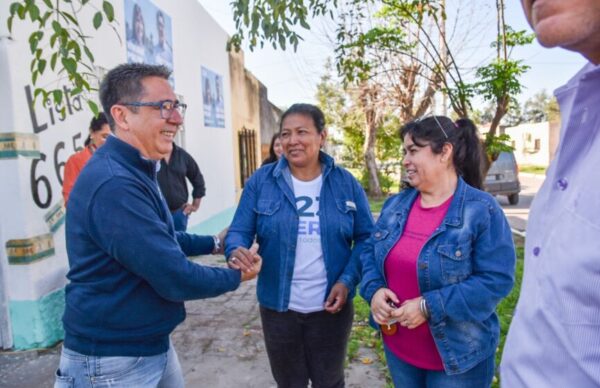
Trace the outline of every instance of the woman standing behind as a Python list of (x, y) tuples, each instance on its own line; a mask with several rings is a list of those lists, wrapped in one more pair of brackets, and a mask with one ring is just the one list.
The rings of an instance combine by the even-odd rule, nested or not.
[(65, 165), (62, 191), (65, 205), (66, 206), (71, 191), (79, 174), (96, 149), (102, 146), (111, 132), (107, 119), (104, 113), (101, 111), (97, 117), (92, 118), (90, 125), (88, 138), (86, 139), (84, 149), (70, 156)]
[(231, 267), (244, 270), (252, 266), (252, 257), (248, 250), (256, 235), (263, 261), (262, 270), (258, 279), (257, 292), (266, 347), (273, 376), (279, 387), (307, 387), (310, 379), (313, 387), (343, 387), (345, 354), (353, 317), (352, 298), (360, 278), (360, 253), (372, 229), (373, 223), (365, 193), (356, 180), (349, 172), (335, 165), (331, 157), (320, 151), (327, 137), (323, 113), (315, 105), (295, 104), (284, 113), (281, 120), (280, 132), (284, 155), (278, 162), (263, 166), (247, 182), (225, 241), (226, 256)]
[(404, 153), (403, 164), (410, 187), (386, 201), (377, 224), (361, 258), (363, 265), (363, 280), (360, 294), (370, 303), (373, 319), (381, 325), (387, 362), (396, 387), (489, 387), (494, 374), (494, 358), (500, 332), (496, 306), (512, 289), (514, 281), (515, 252), (510, 228), (500, 206), (492, 196), (482, 191), (482, 176), (480, 168), (481, 148), (476, 128), (470, 120), (462, 119), (455, 122), (444, 116), (431, 116), (401, 127)]
[(280, 137), (280, 133), (275, 133), (272, 138), (269, 149), (269, 156), (262, 162), (261, 166), (267, 164), (272, 163), (278, 161), (283, 154), (283, 149)]

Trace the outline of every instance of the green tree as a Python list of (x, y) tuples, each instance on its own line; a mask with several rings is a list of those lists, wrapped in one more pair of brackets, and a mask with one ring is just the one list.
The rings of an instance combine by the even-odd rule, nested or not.
[[(476, 94), (494, 105), (491, 127), (484, 144), (489, 157), (486, 168), (500, 150), (510, 148), (504, 138), (496, 135), (499, 124), (508, 111), (511, 99), (521, 92), (519, 77), (529, 68), (520, 61), (510, 58), (513, 48), (530, 43), (534, 36), (521, 31), (515, 31), (506, 25), (504, 18), (504, 0), (496, 0), (497, 18), (497, 38), (492, 46), (496, 51), (496, 56), (490, 63), (478, 68), (474, 82), (467, 82), (462, 70), (447, 42), (445, 30), (445, 0), (345, 0), (309, 0), (256, 0), (250, 3), (246, 1), (232, 1), (237, 32), (230, 41), (230, 47), (237, 47), (246, 39), (251, 49), (267, 44), (284, 49), (289, 45), (295, 48), (301, 38), (295, 27), (310, 29), (309, 22), (311, 17), (327, 15), (338, 23), (336, 58), (337, 69), (344, 79), (364, 89), (363, 110), (380, 100), (391, 101), (384, 85), (373, 81), (376, 76), (386, 72), (382, 65), (393, 63), (392, 57), (405, 57), (413, 59), (420, 68), (396, 66), (394, 75), (412, 73), (430, 82), (425, 88), (433, 94), (440, 89), (447, 95), (451, 106), (458, 117), (468, 117), (471, 109), (471, 100)], [(365, 112), (367, 117), (366, 133), (378, 127), (376, 120), (382, 118), (377, 109), (371, 107)], [(361, 20), (373, 21), (373, 28), (360, 29)], [(397, 106), (409, 106), (414, 113), (419, 104), (407, 104), (401, 99), (402, 103)], [(368, 12), (369, 7), (376, 8), (375, 18)], [(429, 76), (425, 76), (420, 69), (430, 70)], [(367, 166), (371, 155), (365, 153)], [(372, 144), (372, 140), (366, 138), (366, 144)], [(412, 78), (405, 76), (405, 81)]]
[(524, 121), (524, 118), (521, 106), (516, 98), (511, 98), (508, 107), (507, 111), (501, 122), (502, 125), (509, 127), (516, 126), (520, 124)]
[(559, 115), (558, 112), (558, 105), (555, 98), (547, 93), (544, 89), (529, 98), (524, 104), (523, 120), (529, 122), (535, 122), (535, 123), (547, 121), (552, 121), (557, 119)]
[[(88, 46), (89, 36), (85, 31), (90, 26), (97, 30), (106, 22), (118, 35), (115, 25), (114, 8), (109, 0), (23, 0), (10, 3), (7, 24), (8, 30), (12, 34), (15, 21), (32, 23), (34, 27), (28, 39), (31, 53), (30, 69), (35, 98), (41, 97), (45, 104), (49, 103), (52, 99), (57, 106), (63, 105), (62, 114), (65, 110), (63, 101), (70, 96), (65, 96), (62, 88), (53, 88), (46, 85), (39, 85), (40, 78), (49, 71), (53, 72), (61, 78), (66, 78), (71, 85), (69, 92), (71, 96), (83, 93), (89, 107), (94, 114), (98, 114), (98, 107), (96, 103), (87, 97), (89, 93), (95, 90), (92, 85), (96, 78), (94, 66), (95, 60), (93, 53)], [(86, 20), (81, 16), (90, 13), (92, 16), (91, 20)]]
[[(317, 86), (317, 100), (326, 117), (330, 134), (337, 133), (341, 134), (341, 139), (337, 145), (341, 148), (341, 152), (337, 155), (345, 166), (355, 169), (360, 170), (360, 181), (367, 190), (370, 186), (369, 179), (369, 173), (363, 161), (365, 138), (364, 124), (366, 120), (364, 112), (360, 106), (360, 100), (359, 89), (346, 88), (332, 73), (332, 65), (328, 59), (325, 68), (325, 72)], [(384, 118), (378, 127), (374, 147), (375, 158), (379, 161), (390, 161), (379, 166), (377, 177), (382, 193), (388, 193), (395, 182), (391, 177), (398, 173), (400, 141), (398, 134), (399, 122), (398, 118), (390, 112), (384, 113)]]

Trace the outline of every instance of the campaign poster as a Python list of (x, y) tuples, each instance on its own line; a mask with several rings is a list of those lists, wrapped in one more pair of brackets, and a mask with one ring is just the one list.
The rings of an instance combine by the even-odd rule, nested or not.
[[(129, 63), (138, 62), (159, 65), (164, 65), (173, 71), (172, 27), (170, 16), (165, 13), (149, 0), (124, 0), (125, 7), (126, 35), (127, 59)], [(171, 75), (170, 83), (174, 84), (174, 80)]]
[(205, 127), (210, 127), (225, 128), (225, 123), (224, 98), (223, 93), (223, 80), (222, 76), (202, 66), (201, 73), (204, 115), (204, 123)]

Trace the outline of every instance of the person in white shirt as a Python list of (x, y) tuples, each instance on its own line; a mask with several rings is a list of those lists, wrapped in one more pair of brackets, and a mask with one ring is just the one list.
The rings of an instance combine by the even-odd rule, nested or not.
[(526, 235), (525, 268), (520, 297), (507, 338), (500, 368), (502, 386), (509, 387), (600, 387), (600, 238), (600, 182), (597, 178), (600, 159), (600, 0), (522, 0), (523, 7), (540, 43), (548, 47), (561, 47), (581, 54), (590, 62), (564, 86), (555, 91), (561, 113), (561, 138), (555, 157), (546, 173), (546, 180), (532, 203)]

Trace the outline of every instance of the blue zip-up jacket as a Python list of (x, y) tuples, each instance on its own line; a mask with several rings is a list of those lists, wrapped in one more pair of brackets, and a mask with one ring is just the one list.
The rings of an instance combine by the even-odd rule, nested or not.
[[(456, 190), (444, 220), (428, 239), (419, 254), (416, 271), (421, 295), (426, 299), (431, 315), (428, 324), (447, 373), (451, 375), (465, 372), (496, 352), (500, 328), (495, 310), (497, 305), (513, 288), (516, 256), (511, 231), (503, 211), (492, 196), (468, 185), (459, 177)], [(377, 290), (387, 286), (384, 269), (384, 262), (390, 250), (400, 239), (412, 206), (419, 193), (414, 189), (406, 189), (386, 201), (372, 235), (368, 240), (362, 255), (363, 275), (361, 294), (369, 303)]]
[[(257, 295), (259, 303), (264, 307), (281, 312), (288, 309), (295, 258), (299, 219), (288, 162), (282, 157), (279, 162), (265, 165), (255, 172), (246, 183), (240, 202), (225, 240), (226, 256), (229, 257), (232, 251), (239, 247), (250, 247), (256, 234), (259, 252), (263, 259), (262, 269), (258, 276)], [(343, 283), (349, 290), (349, 301), (353, 296), (361, 275), (360, 254), (373, 226), (373, 221), (365, 193), (356, 180), (348, 171), (334, 165), (334, 159), (321, 151), (319, 156), (322, 167), (322, 186), (319, 199), (319, 214), (321, 241), (327, 275), (326, 298), (337, 281)]]
[(189, 261), (185, 255), (207, 254), (213, 250), (214, 244), (211, 236), (198, 236), (174, 231), (171, 215), (159, 191), (156, 179), (156, 162), (143, 159), (138, 150), (111, 135), (104, 146), (96, 151), (77, 179), (68, 203), (66, 221), (66, 238), (70, 269), (67, 275), (70, 282), (66, 287), (66, 304), (63, 319), (65, 334), (64, 346), (82, 354), (97, 356), (148, 356), (167, 352), (169, 345), (169, 335), (186, 316), (183, 301), (214, 296), (236, 289), (240, 282), (240, 272), (231, 269), (205, 267)]

